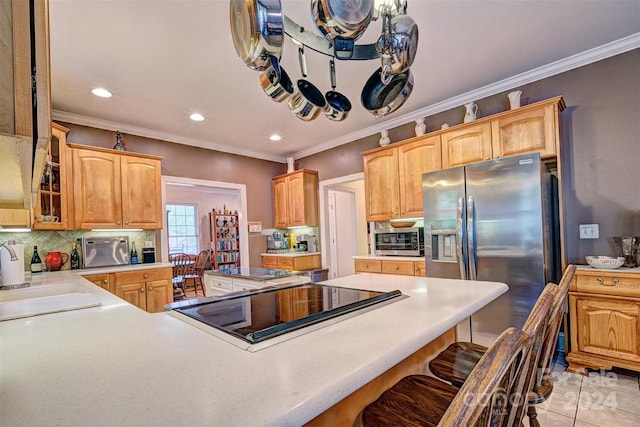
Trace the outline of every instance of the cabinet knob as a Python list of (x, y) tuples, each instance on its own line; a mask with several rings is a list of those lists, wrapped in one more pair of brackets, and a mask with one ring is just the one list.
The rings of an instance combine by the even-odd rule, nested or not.
[(396, 264), (394, 267), (395, 270), (398, 270), (399, 268), (398, 264), (397, 266)]
[(143, 292), (146, 290), (143, 288), (141, 288), (140, 291)]
[(150, 285), (148, 288), (149, 291), (152, 291), (153, 289), (152, 285), (151, 287)]
[(107, 279), (103, 279), (102, 283), (103, 281), (103, 284), (108, 284), (108, 280)]
[(117, 221), (116, 224), (119, 225), (122, 223), (119, 221)]
[(128, 225), (129, 223), (129, 221), (125, 221), (125, 225)]
[(365, 268), (369, 268), (369, 266), (366, 262), (364, 265)]
[(607, 286), (614, 286), (618, 284), (619, 283), (619, 279), (615, 278), (613, 278), (609, 284), (605, 283), (605, 281), (603, 278), (599, 277), (597, 277), (597, 281), (600, 285)]
[(148, 274), (145, 274), (143, 275), (144, 279), (148, 279), (149, 275), (148, 277)]

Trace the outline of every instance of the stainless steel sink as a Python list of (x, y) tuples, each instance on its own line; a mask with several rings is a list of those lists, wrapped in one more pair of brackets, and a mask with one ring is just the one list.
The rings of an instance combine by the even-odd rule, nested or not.
[(62, 284), (60, 285), (38, 285), (25, 288), (15, 289), (0, 291), (0, 321), (20, 318), (65, 311), (76, 310), (91, 307), (100, 306), (101, 302), (81, 284)]

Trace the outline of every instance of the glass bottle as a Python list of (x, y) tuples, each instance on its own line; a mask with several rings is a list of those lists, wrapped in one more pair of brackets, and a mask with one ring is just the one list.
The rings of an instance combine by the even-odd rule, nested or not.
[(81, 268), (80, 267), (80, 259), (76, 246), (76, 245), (75, 241), (72, 245), (72, 249), (70, 257), (70, 265), (72, 270)]
[(135, 246), (135, 242), (132, 242), (132, 247), (130, 253), (130, 263), (133, 264), (137, 264), (138, 262), (138, 254)]
[(33, 255), (31, 260), (30, 269), (32, 273), (38, 273), (42, 272), (42, 262), (37, 250), (37, 246), (34, 246), (34, 250)]

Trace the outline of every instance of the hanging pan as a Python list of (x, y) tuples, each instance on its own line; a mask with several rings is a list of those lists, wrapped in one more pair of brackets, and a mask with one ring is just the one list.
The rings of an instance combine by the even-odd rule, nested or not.
[(326, 101), (323, 95), (313, 84), (306, 80), (307, 74), (303, 47), (301, 46), (298, 50), (301, 72), (303, 78), (298, 80), (294, 90), (294, 94), (288, 99), (288, 105), (292, 113), (303, 121), (310, 121), (315, 119), (326, 108)]
[(278, 64), (276, 62), (260, 73), (260, 83), (263, 90), (274, 102), (282, 102), (290, 98), (294, 91), (294, 87), (292, 82), (288, 75), (282, 67), (277, 69)]
[(280, 70), (278, 66), (282, 52), (285, 32), (284, 27), (284, 17), (280, 0), (230, 0), (230, 20), (232, 36), (235, 49), (238, 56), (249, 68), (260, 71), (264, 70), (273, 64), (278, 81)]
[(336, 85), (335, 63), (333, 57), (330, 61), (330, 67), (331, 91), (326, 92), (325, 97), (328, 105), (325, 109), (325, 114), (330, 120), (339, 121), (345, 120), (351, 109), (351, 104), (348, 98), (342, 94), (335, 91)]
[(388, 84), (383, 83), (381, 77), (383, 67), (379, 67), (368, 80), (363, 88), (361, 95), (361, 102), (364, 108), (377, 118), (381, 118), (390, 114), (403, 105), (412, 92), (414, 80), (410, 70), (392, 76)]

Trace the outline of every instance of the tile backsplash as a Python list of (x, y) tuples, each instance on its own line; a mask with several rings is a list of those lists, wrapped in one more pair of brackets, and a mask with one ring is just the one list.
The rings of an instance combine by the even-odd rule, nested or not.
[[(89, 236), (128, 236), (130, 244), (134, 242), (138, 251), (140, 262), (142, 262), (142, 249), (147, 241), (153, 241), (153, 247), (157, 248), (155, 231), (91, 231), (76, 230), (72, 231), (35, 231), (23, 233), (12, 233), (0, 232), (0, 242), (11, 240), (24, 244), (24, 251), (25, 271), (30, 271), (30, 261), (33, 254), (33, 247), (37, 245), (39, 254), (43, 263), (49, 251), (58, 251), (70, 254), (72, 247), (72, 243), (77, 241), (78, 238)], [(68, 262), (63, 265), (62, 270), (70, 270), (70, 263)]]

